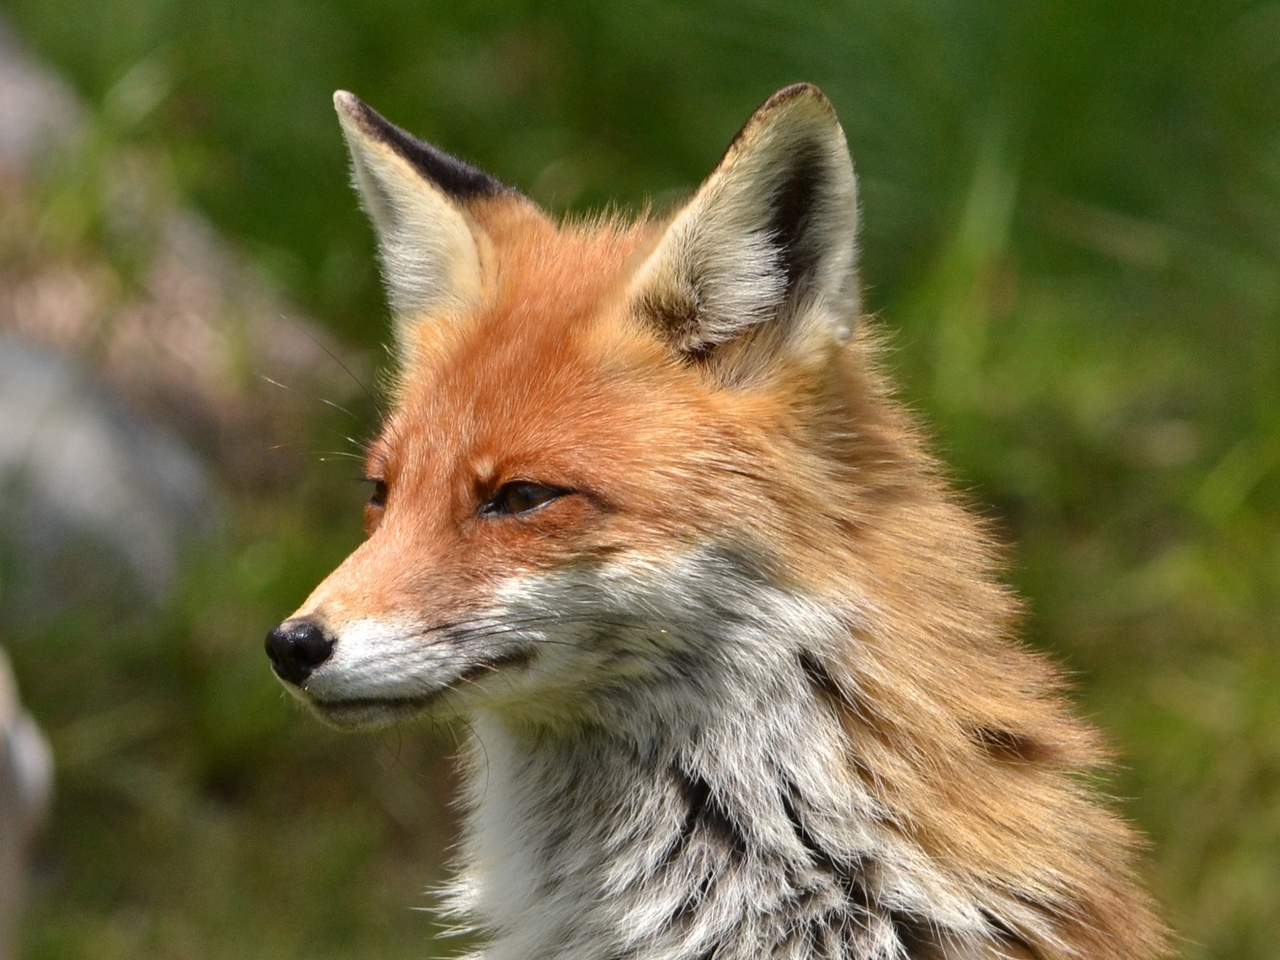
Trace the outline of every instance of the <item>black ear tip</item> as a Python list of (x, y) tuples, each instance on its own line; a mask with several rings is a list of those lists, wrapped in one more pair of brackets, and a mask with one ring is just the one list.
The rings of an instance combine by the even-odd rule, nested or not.
[(753, 114), (753, 119), (757, 119), (776, 110), (807, 105), (835, 118), (836, 113), (833, 105), (820, 88), (811, 83), (801, 82), (782, 88), (769, 97)]
[(762, 106), (768, 107), (792, 100), (804, 98), (829, 105), (829, 100), (820, 88), (812, 83), (804, 82), (799, 82), (780, 89), (767, 99)]
[(364, 107), (363, 102), (351, 92), (344, 90), (337, 90), (333, 95), (334, 108), (341, 114), (353, 117)]
[(408, 143), (415, 145), (419, 143), (414, 137), (388, 120), (380, 113), (349, 91), (339, 90), (334, 93), (333, 100), (335, 108), (339, 115), (340, 121), (351, 122), (363, 135), (395, 147)]
[(839, 121), (834, 107), (822, 91), (814, 84), (803, 82), (785, 87), (777, 91), (756, 109), (731, 141), (720, 162), (731, 156), (746, 142), (750, 140), (761, 130), (780, 122), (799, 125), (819, 136), (825, 136), (832, 130), (839, 130)]
[(420, 174), (454, 198), (464, 200), (504, 193), (515, 193), (512, 189), (483, 171), (417, 138), (388, 120), (353, 94), (340, 90), (334, 93), (334, 104), (349, 141), (367, 138), (388, 146)]
[(361, 99), (349, 91), (339, 90), (333, 94), (334, 106), (341, 120), (352, 124), (366, 135), (381, 139), (386, 139), (382, 131), (391, 126), (389, 122)]

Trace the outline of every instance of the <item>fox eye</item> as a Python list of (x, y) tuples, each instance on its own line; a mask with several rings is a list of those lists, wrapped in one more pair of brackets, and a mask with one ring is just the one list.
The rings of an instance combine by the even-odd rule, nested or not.
[(364, 508), (364, 523), (366, 535), (371, 535), (380, 525), (385, 507), (388, 494), (388, 486), (384, 480), (377, 478), (365, 478), (375, 486)]
[(513, 481), (503, 485), (492, 498), (481, 505), (480, 514), (488, 516), (509, 516), (529, 513), (568, 493), (565, 489), (548, 485), (524, 481)]

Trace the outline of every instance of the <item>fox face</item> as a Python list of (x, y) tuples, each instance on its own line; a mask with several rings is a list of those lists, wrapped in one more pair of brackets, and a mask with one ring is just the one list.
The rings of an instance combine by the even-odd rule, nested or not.
[(526, 198), (394, 127), (348, 93), (335, 97), (362, 198), (377, 229), (395, 319), (399, 362), (390, 415), (369, 449), (366, 473), (375, 490), (366, 508), (367, 539), (267, 641), (278, 676), (324, 718), (339, 724), (378, 723), (425, 711), (449, 713), (488, 705), (566, 723), (618, 698), (628, 684), (687, 681), (689, 666), (734, 615), (726, 598), (760, 598), (763, 584), (783, 598), (802, 586), (814, 546), (838, 534), (824, 491), (844, 468), (812, 443), (823, 435), (822, 419), (850, 415), (855, 398), (837, 389), (857, 308), (853, 240), (856, 212), (853, 170), (835, 114), (817, 89), (802, 85), (779, 92), (754, 115), (693, 199), (666, 221), (554, 223)]

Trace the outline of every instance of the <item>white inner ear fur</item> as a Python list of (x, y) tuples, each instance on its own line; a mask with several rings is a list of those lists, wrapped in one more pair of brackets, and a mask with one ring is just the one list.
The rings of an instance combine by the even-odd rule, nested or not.
[[(631, 283), (631, 301), (643, 311), (647, 306), (672, 307), (680, 321), (669, 331), (676, 349), (692, 351), (730, 343), (758, 325), (778, 320), (785, 329), (770, 331), (765, 340), (794, 350), (848, 339), (859, 311), (855, 237), (857, 223), (856, 182), (844, 135), (828, 101), (812, 89), (763, 108), (751, 119), (718, 166), (673, 221)], [(809, 177), (810, 190), (791, 237), (778, 237), (778, 206), (797, 177)], [(808, 259), (803, 279), (795, 290), (787, 290), (787, 266), (798, 255)]]
[(476, 301), (481, 293), (482, 273), (476, 230), (470, 218), (389, 146), (367, 134), (338, 98), (338, 114), (352, 160), (353, 181), (377, 234), (383, 271), (402, 349), (407, 347), (403, 325), (421, 316), (456, 311)]

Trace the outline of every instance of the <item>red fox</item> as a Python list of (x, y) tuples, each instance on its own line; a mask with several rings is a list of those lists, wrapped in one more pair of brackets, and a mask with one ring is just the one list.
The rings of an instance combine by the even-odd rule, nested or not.
[(397, 128), (348, 92), (334, 96), (360, 196), (374, 226), (395, 323), (396, 361), (389, 414), (367, 453), (366, 539), (265, 642), (276, 675), (322, 719), (345, 728), (465, 716), (474, 735), (460, 879), (448, 891), (448, 907), (485, 937), (484, 960), (996, 960), (1139, 960), (1167, 955), (1165, 931), (1132, 874), (1135, 835), (1104, 807), (1088, 778), (1106, 758), (1098, 736), (1065, 706), (1058, 672), (1014, 640), (1020, 606), (1000, 581), (987, 530), (958, 503), (881, 373), (872, 321), (859, 315), (855, 172), (833, 107), (815, 86), (792, 85), (758, 108), (693, 197), (668, 217), (556, 222), (516, 190)]

